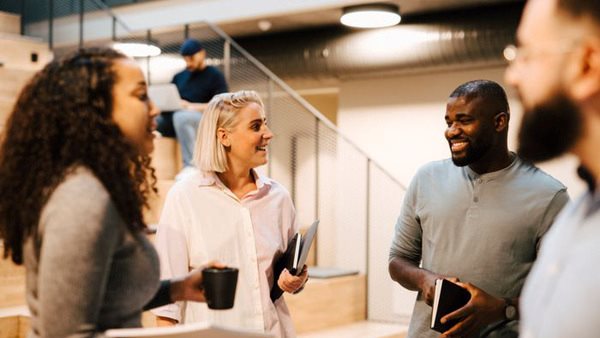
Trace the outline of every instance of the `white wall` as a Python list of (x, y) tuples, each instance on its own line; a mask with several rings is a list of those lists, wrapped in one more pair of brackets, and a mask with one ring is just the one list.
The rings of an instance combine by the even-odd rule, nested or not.
[[(503, 82), (504, 68), (489, 68), (463, 71), (360, 80), (342, 81), (340, 88), (340, 106), (338, 114), (338, 126), (341, 132), (349, 137), (370, 156), (406, 186), (420, 166), (430, 161), (449, 157), (449, 149), (443, 134), (445, 127), (444, 119), (446, 99), (452, 90), (463, 82), (481, 78), (497, 81), (506, 88)], [(373, 248), (386, 248), (381, 250), (372, 250), (369, 262), (369, 319), (406, 322), (411, 315), (415, 294), (399, 287), (391, 281), (387, 272), (387, 261), (386, 250), (390, 244), (395, 219), (387, 216), (378, 220), (382, 224), (370, 224), (372, 233), (369, 244)], [(545, 170), (568, 186), (571, 196), (576, 196), (586, 188), (574, 173), (577, 161), (570, 157), (539, 165)], [(514, 150), (516, 146), (516, 137), (522, 110), (514, 94), (508, 90), (511, 109), (511, 119), (509, 127), (509, 147)], [(388, 196), (377, 196), (378, 203), (387, 203), (399, 212), (403, 194), (387, 189)], [(363, 233), (354, 233), (354, 242), (364, 241)], [(357, 259), (361, 252), (356, 252)]]
[[(516, 146), (516, 135), (521, 115), (521, 107), (511, 90), (504, 85), (503, 78), (504, 68), (489, 68), (464, 71), (361, 80), (345, 81), (340, 84), (340, 105), (338, 117), (338, 127), (373, 158), (404, 184), (408, 185), (413, 175), (420, 166), (430, 161), (449, 157), (449, 149), (443, 134), (445, 127), (444, 117), (446, 100), (451, 91), (461, 83), (476, 79), (487, 79), (495, 81), (507, 88), (511, 109), (511, 119), (509, 127), (509, 147), (514, 150)], [(574, 174), (575, 161), (570, 159), (551, 162), (539, 165), (567, 185), (572, 196), (583, 191), (584, 187)]]

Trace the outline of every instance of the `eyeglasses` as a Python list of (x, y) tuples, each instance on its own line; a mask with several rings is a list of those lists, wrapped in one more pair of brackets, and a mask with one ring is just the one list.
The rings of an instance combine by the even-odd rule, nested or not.
[(513, 63), (518, 61), (522, 61), (526, 62), (535, 57), (548, 54), (558, 54), (569, 53), (574, 51), (574, 46), (577, 42), (571, 42), (571, 43), (554, 47), (549, 46), (541, 47), (537, 49), (533, 49), (520, 46), (519, 47), (511, 44), (506, 46), (503, 51), (503, 56), (509, 63)]

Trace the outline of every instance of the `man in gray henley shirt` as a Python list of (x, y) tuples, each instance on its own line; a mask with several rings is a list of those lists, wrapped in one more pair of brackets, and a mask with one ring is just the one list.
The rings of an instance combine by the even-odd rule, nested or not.
[(478, 337), (487, 332), (492, 332), (486, 337), (517, 337), (518, 299), (525, 279), (536, 257), (540, 240), (568, 199), (566, 189), (561, 183), (532, 165), (525, 162), (507, 149), (507, 133), (510, 114), (505, 92), (497, 83), (485, 80), (469, 81), (455, 89), (448, 100), (445, 118), (447, 125), (445, 136), (449, 143), (452, 158), (427, 164), (418, 171), (406, 192), (401, 213), (395, 228), (395, 235), (390, 252), (389, 269), (392, 279), (408, 289), (419, 291), (409, 329), (409, 338), (439, 337), (439, 333), (430, 329), (431, 305), (433, 300), (435, 280), (439, 278), (457, 278), (472, 295), (468, 304), (445, 318), (459, 318), (460, 322), (443, 334), (448, 337)]

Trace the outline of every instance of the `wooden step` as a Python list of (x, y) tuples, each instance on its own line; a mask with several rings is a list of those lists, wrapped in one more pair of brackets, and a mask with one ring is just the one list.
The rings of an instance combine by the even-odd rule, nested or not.
[(20, 34), (21, 26), (20, 28), (21, 23), (20, 16), (16, 14), (4, 12), (0, 12), (0, 33), (15, 34)]
[[(8, 259), (0, 259), (0, 308), (12, 307), (17, 306), (21, 306), (26, 304), (25, 297), (25, 268), (22, 266), (18, 266)], [(0, 245), (0, 252), (4, 250), (3, 246)]]
[(0, 125), (4, 125), (13, 108), (16, 99), (12, 98), (8, 98), (0, 97)]
[(144, 218), (147, 224), (151, 225), (158, 223), (164, 202), (167, 194), (169, 190), (175, 181), (173, 180), (158, 180), (157, 185), (158, 193), (152, 195), (149, 201), (150, 208), (144, 210)]
[(2, 47), (0, 50), (0, 63), (6, 68), (12, 68), (30, 70), (39, 70), (50, 61), (52, 60), (53, 55), (46, 43), (39, 39), (10, 34), (0, 34), (0, 44)]
[(29, 327), (29, 318), (24, 316), (12, 316), (10, 317), (0, 317), (0, 338), (26, 338)]
[[(351, 276), (326, 279), (309, 279), (303, 291), (296, 295), (284, 294), (297, 334), (329, 329), (366, 320), (366, 279), (364, 274)], [(154, 327), (156, 318), (151, 312), (143, 312), (143, 327)]]
[(29, 311), (26, 306), (17, 306), (19, 307), (4, 308), (0, 310), (0, 338), (26, 338), (30, 325)]
[(3, 100), (16, 100), (17, 97), (22, 89), (33, 75), (35, 74), (35, 70), (27, 69), (4, 67), (0, 67), (0, 97)]
[(313, 278), (309, 279), (303, 291), (296, 295), (284, 294), (285, 299), (288, 306), (297, 332), (302, 333), (321, 330), (366, 320), (366, 281), (365, 274), (349, 276), (325, 279), (319, 279)]
[(155, 169), (157, 178), (163, 180), (173, 180), (176, 174), (178, 173), (182, 166), (181, 154), (179, 144), (175, 138), (167, 137), (159, 137), (154, 140), (154, 150), (152, 154), (152, 165)]

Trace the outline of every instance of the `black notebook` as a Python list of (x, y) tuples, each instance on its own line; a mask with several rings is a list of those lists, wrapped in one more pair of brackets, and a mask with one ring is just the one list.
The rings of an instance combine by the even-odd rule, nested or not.
[(319, 220), (316, 220), (306, 232), (303, 237), (300, 232), (297, 232), (288, 244), (286, 251), (283, 254), (275, 263), (273, 268), (274, 272), (274, 283), (270, 293), (271, 301), (276, 301), (283, 294), (283, 290), (280, 289), (277, 282), (282, 271), (287, 268), (290, 273), (294, 275), (299, 275), (302, 271), (302, 269), (306, 262), (312, 244), (318, 228)]
[(434, 301), (432, 310), (431, 327), (432, 329), (442, 333), (453, 327), (460, 320), (452, 320), (442, 324), (440, 321), (444, 316), (462, 307), (470, 300), (471, 296), (467, 290), (448, 280), (444, 279), (438, 279), (436, 280)]

